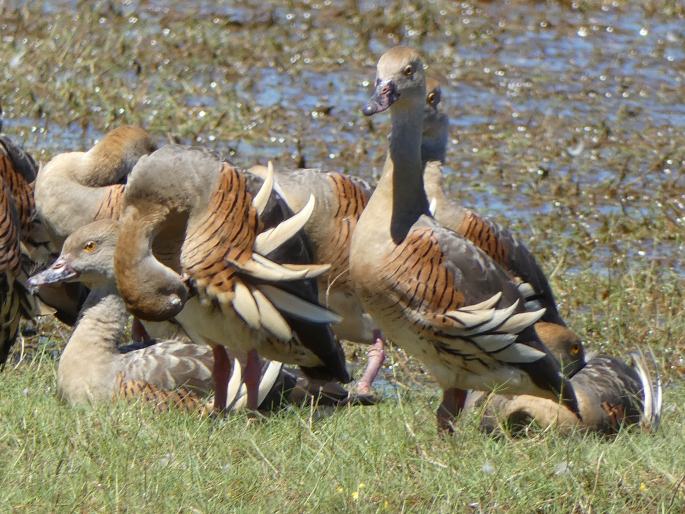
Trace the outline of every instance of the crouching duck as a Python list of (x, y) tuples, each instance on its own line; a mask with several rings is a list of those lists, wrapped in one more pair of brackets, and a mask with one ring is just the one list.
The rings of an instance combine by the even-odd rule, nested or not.
[[(29, 285), (33, 287), (48, 284), (77, 281), (83, 282), (90, 290), (78, 323), (64, 350), (58, 365), (57, 388), (59, 397), (71, 405), (105, 402), (117, 398), (146, 400), (163, 409), (172, 405), (188, 410), (204, 412), (207, 397), (214, 391), (212, 374), (213, 358), (211, 347), (179, 340), (166, 340), (141, 348), (137, 345), (124, 346), (126, 326), (129, 315), (116, 288), (113, 265), (113, 258), (118, 236), (118, 223), (113, 220), (100, 220), (79, 228), (65, 240), (60, 256), (50, 267), (30, 278)], [(271, 366), (265, 370), (259, 390), (260, 404), (272, 390), (281, 368)], [(227, 394), (230, 408), (235, 409), (245, 406), (245, 398), (239, 394), (239, 384), (233, 379)]]

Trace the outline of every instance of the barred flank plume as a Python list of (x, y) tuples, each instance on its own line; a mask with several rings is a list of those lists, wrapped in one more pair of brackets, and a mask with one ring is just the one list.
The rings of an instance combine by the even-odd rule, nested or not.
[(201, 398), (189, 390), (182, 387), (171, 391), (162, 389), (142, 380), (123, 380), (123, 373), (120, 373), (117, 378), (118, 382), (118, 392), (114, 394), (118, 398), (130, 401), (138, 400), (149, 404), (158, 412), (166, 412), (173, 408), (190, 413), (197, 413), (201, 415), (206, 415), (210, 410), (206, 402)]

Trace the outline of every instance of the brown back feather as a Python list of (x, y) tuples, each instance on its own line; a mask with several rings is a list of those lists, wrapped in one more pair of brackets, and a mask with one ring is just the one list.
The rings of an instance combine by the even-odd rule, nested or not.
[(229, 164), (224, 163), (218, 184), (202, 217), (195, 222), (183, 245), (182, 256), (183, 267), (189, 276), (193, 278), (200, 287), (211, 288), (217, 292), (233, 293), (236, 270), (226, 264), (227, 260), (244, 263), (250, 259), (259, 224), (256, 209), (251, 205), (252, 197), (247, 190), (245, 177)]

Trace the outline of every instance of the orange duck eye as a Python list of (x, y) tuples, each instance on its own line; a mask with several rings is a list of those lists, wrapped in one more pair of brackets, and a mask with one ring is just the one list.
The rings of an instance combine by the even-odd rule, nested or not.
[(93, 241), (89, 241), (84, 244), (83, 249), (85, 252), (90, 253), (94, 252), (97, 247), (97, 244)]
[(403, 74), (408, 77), (410, 77), (413, 75), (414, 71), (412, 66), (411, 65), (407, 65), (403, 70)]

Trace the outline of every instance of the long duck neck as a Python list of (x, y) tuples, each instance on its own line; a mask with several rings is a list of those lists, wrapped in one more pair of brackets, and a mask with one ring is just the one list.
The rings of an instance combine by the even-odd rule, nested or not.
[(98, 355), (117, 354), (119, 344), (125, 336), (125, 329), (128, 316), (123, 300), (118, 294), (115, 286), (111, 284), (100, 288), (92, 290), (84, 304), (78, 324), (71, 337), (63, 357), (69, 358), (70, 354), (74, 353), (82, 358), (86, 355)]
[(429, 213), (429, 206), (423, 184), (421, 151), (422, 129), (422, 106), (420, 102), (412, 102), (405, 105), (394, 105), (391, 110), (392, 126), (389, 149), (382, 176), (375, 193), (386, 201), (391, 198), (391, 205), (383, 206), (380, 216), (389, 217), (391, 236), (396, 245), (403, 241), (411, 227), (421, 215)]

